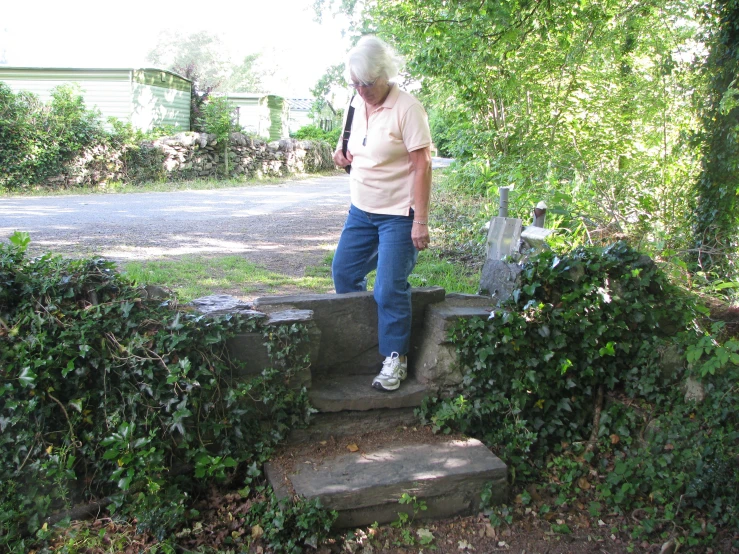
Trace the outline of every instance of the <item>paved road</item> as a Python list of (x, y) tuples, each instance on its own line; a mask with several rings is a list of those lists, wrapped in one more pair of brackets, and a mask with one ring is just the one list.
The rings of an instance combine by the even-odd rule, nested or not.
[(260, 252), (278, 251), (302, 246), (312, 250), (337, 240), (349, 203), (348, 176), (341, 175), (286, 182), (281, 184), (222, 189), (157, 193), (108, 194), (39, 197), (0, 198), (0, 240), (5, 239), (16, 230), (30, 232), (33, 251), (50, 251), (65, 254), (101, 255), (115, 260), (160, 258), (188, 254), (212, 255), (254, 252), (257, 258)]
[[(349, 204), (348, 175), (326, 176), (278, 184), (224, 189), (154, 193), (100, 194), (61, 196), (1, 198), (0, 203), (0, 240), (6, 239), (16, 230), (31, 233), (31, 253), (51, 252), (77, 256), (99, 255), (114, 260), (144, 260), (168, 258), (184, 255), (217, 255), (238, 254), (288, 274), (302, 275), (306, 265), (316, 265), (337, 242)], [(446, 167), (450, 160), (434, 157), (433, 168)]]

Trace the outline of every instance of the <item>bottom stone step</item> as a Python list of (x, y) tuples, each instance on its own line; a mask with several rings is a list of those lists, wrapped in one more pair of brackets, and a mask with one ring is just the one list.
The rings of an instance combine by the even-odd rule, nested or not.
[(278, 495), (297, 494), (308, 499), (319, 498), (324, 507), (339, 512), (336, 528), (342, 528), (392, 522), (398, 519), (398, 512), (412, 513), (413, 506), (398, 503), (404, 492), (427, 504), (427, 510), (417, 514), (415, 518), (441, 518), (473, 514), (479, 509), (481, 491), (487, 482), (493, 482), (493, 503), (503, 503), (505, 496), (507, 468), (505, 464), (476, 439), (449, 440), (437, 438), (429, 442), (408, 442), (407, 437), (401, 442), (396, 441), (385, 445), (371, 445), (365, 451), (361, 438), (357, 442), (358, 451), (350, 452), (342, 448), (332, 454), (324, 455), (297, 455), (293, 452), (266, 465), (267, 476)]
[(419, 422), (414, 412), (415, 408), (381, 409), (365, 411), (345, 411), (314, 414), (311, 418), (310, 425), (303, 429), (293, 429), (288, 437), (287, 442), (293, 444), (313, 442), (379, 431), (390, 431), (394, 429), (417, 426)]

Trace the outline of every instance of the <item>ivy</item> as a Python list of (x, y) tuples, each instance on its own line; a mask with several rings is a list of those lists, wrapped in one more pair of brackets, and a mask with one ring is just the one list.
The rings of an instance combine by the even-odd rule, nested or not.
[[(513, 484), (543, 480), (561, 505), (572, 501), (580, 494), (618, 514), (644, 509), (650, 516), (633, 527), (635, 535), (660, 532), (672, 525), (692, 526), (703, 518), (704, 526), (688, 533), (690, 541), (708, 541), (719, 526), (739, 529), (739, 513), (733, 508), (739, 499), (739, 473), (734, 462), (739, 452), (739, 419), (737, 414), (739, 367), (736, 363), (734, 340), (719, 344), (714, 332), (695, 333), (698, 312), (692, 301), (675, 289), (652, 260), (620, 242), (605, 248), (579, 248), (566, 255), (545, 252), (524, 265), (521, 283), (504, 311), (494, 312), (487, 321), (476, 319), (461, 322), (450, 332), (466, 374), (458, 392), (447, 400), (427, 400), (421, 410), (422, 417), (438, 431), (458, 430), (478, 437), (494, 448), (508, 465)], [(679, 383), (689, 374), (702, 379), (710, 397), (699, 405), (685, 400)], [(595, 476), (595, 486), (581, 483)], [(715, 531), (706, 532), (707, 520)], [(695, 363), (685, 365), (686, 356)]]
[[(164, 539), (184, 522), (190, 497), (209, 484), (235, 478), (245, 467), (259, 467), (290, 428), (305, 422), (310, 412), (305, 391), (289, 387), (294, 370), (307, 364), (299, 347), (308, 337), (302, 325), (264, 328), (261, 318), (245, 319), (233, 316), (207, 317), (179, 307), (175, 298), (148, 300), (145, 291), (116, 272), (113, 263), (102, 259), (71, 260), (49, 255), (29, 259), (25, 253), (28, 238), (16, 233), (10, 244), (0, 244), (0, 495), (0, 547), (22, 552), (36, 533), (43, 539), (47, 518), (56, 521), (74, 507), (95, 501), (124, 516), (137, 519), (139, 529)], [(229, 358), (225, 339), (241, 332), (263, 332), (274, 364), (255, 379), (237, 381), (230, 377), (239, 364)]]

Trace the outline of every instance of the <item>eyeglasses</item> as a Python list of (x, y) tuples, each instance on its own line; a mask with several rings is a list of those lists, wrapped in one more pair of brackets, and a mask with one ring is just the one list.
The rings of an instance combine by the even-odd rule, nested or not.
[(366, 82), (351, 82), (347, 84), (352, 88), (356, 89), (363, 88), (369, 88), (375, 85), (379, 78), (378, 78), (373, 81), (368, 83)]

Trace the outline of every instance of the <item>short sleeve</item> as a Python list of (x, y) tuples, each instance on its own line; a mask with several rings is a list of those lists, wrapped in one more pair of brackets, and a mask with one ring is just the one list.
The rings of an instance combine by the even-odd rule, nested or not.
[(404, 144), (409, 152), (430, 146), (432, 142), (428, 120), (428, 117), (422, 105), (415, 101), (408, 109), (403, 116), (400, 125)]

